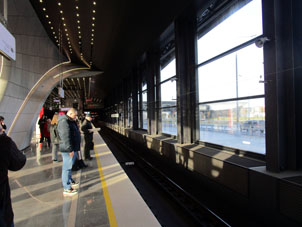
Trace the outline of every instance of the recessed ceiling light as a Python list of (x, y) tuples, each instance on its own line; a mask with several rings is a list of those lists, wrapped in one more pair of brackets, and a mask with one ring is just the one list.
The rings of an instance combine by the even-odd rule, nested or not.
[(52, 33), (55, 34), (55, 32)]
[(46, 11), (46, 8), (43, 8), (43, 11)]
[(96, 11), (94, 10), (91, 12), (96, 13)]
[(91, 36), (93, 37), (94, 35), (92, 32)]
[(61, 6), (61, 4), (62, 3), (58, 2), (58, 5)]
[(76, 16), (79, 17), (79, 14), (77, 12)]
[(42, 1), (44, 0), (40, 0), (40, 3), (44, 2)]
[(78, 26), (78, 29), (80, 29), (80, 26)]
[(93, 37), (92, 39), (91, 37), (91, 41), (94, 41)]
[(93, 32), (96, 30), (92, 29), (92, 33)]
[(69, 36), (67, 32), (66, 36)]
[(91, 46), (92, 45), (95, 43), (91, 42)]
[(76, 5), (76, 9), (79, 9), (78, 5), (77, 7)]
[(94, 0), (93, 5), (96, 5), (96, 2)]
[(80, 23), (79, 19), (78, 21), (77, 19), (77, 23)]
[(95, 26), (94, 22), (92, 25), (93, 26)]
[(79, 34), (81, 34), (81, 31), (78, 31)]
[(79, 36), (79, 39), (81, 39), (81, 36)]
[(65, 22), (63, 25), (64, 26), (66, 26)]
[(50, 24), (51, 24), (51, 21), (47, 22)]
[(95, 20), (95, 17), (92, 17), (92, 20)]
[(46, 19), (47, 18), (50, 16), (46, 15)]
[(64, 20), (64, 17), (60, 18), (63, 20)]
[(66, 32), (69, 30), (65, 29)]
[(60, 10), (60, 13), (63, 14), (63, 12), (64, 11)]
[(51, 27), (51, 30), (53, 30), (53, 27)]
[(54, 36), (55, 39), (57, 39), (57, 36)]

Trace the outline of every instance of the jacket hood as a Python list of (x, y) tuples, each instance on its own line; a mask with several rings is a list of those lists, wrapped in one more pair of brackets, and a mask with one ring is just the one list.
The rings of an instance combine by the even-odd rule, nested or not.
[(63, 114), (65, 115), (60, 115), (58, 119), (58, 122), (62, 120), (68, 120), (69, 119), (67, 115)]

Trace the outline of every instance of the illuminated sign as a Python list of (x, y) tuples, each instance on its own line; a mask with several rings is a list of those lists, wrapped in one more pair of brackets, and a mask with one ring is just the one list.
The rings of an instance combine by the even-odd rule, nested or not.
[(113, 114), (111, 114), (111, 118), (118, 118), (119, 116), (119, 114), (117, 113)]
[(6, 57), (12, 60), (16, 60), (16, 45), (14, 36), (6, 29), (2, 23), (0, 23), (0, 53)]

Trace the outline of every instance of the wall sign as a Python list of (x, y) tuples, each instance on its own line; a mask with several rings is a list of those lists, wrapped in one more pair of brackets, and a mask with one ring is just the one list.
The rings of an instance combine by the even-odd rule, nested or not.
[(16, 45), (14, 36), (6, 29), (2, 23), (0, 23), (0, 53), (6, 57), (12, 60), (16, 60)]

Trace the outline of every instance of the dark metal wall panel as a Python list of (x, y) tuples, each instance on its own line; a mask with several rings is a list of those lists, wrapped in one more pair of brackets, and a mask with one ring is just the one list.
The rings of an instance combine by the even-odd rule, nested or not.
[(280, 213), (281, 213), (301, 223), (302, 223), (302, 190), (301, 185), (296, 185), (296, 184), (284, 181), (280, 181), (280, 185), (279, 200)]
[(177, 90), (177, 107), (178, 141), (181, 143), (192, 143), (199, 139), (199, 127), (198, 118), (199, 114), (196, 114), (198, 97), (197, 76), (195, 67), (196, 63), (196, 18), (194, 8), (190, 8), (177, 19), (175, 20), (175, 36), (176, 46), (175, 50), (176, 58)]
[(296, 161), (297, 152), (296, 141), (296, 107), (298, 103), (295, 89), (296, 83), (301, 81), (295, 78), (294, 57), (296, 47), (294, 41), (294, 33), (295, 29), (292, 22), (296, 13), (293, 10), (292, 0), (288, 1), (276, 0), (263, 1), (263, 23), (264, 36), (268, 37), (270, 41), (264, 45), (264, 57), (265, 83), (266, 126), (267, 130), (266, 143), (267, 170), (277, 172), (288, 169), (298, 169)]
[(277, 189), (277, 181), (279, 180), (272, 176), (263, 173), (255, 168), (256, 169), (251, 169), (249, 172), (249, 199), (251, 202), (251, 206), (255, 209), (259, 210), (260, 213), (263, 213), (263, 215), (267, 215), (268, 213), (272, 213), (276, 211), (278, 203), (277, 202), (277, 194), (278, 196)]
[(138, 97), (137, 93), (138, 94), (137, 71), (135, 70), (133, 70), (132, 77), (131, 76), (132, 84), (132, 99), (133, 105), (132, 103), (133, 119), (133, 128), (134, 130), (138, 129)]
[(302, 0), (292, 0), (292, 8), (293, 16), (292, 20), (293, 28), (293, 43), (294, 49), (293, 47), (294, 54), (293, 52), (294, 64), (294, 74), (295, 82), (294, 80), (295, 92), (295, 103), (296, 107), (295, 111), (296, 117), (296, 129), (295, 134), (296, 132), (297, 143), (296, 147), (298, 148), (295, 157), (293, 157), (298, 169), (302, 169), (302, 152), (298, 152), (302, 146), (302, 140), (298, 138), (302, 138), (302, 107), (301, 103), (302, 97), (302, 55), (302, 28), (301, 24), (302, 20)]

